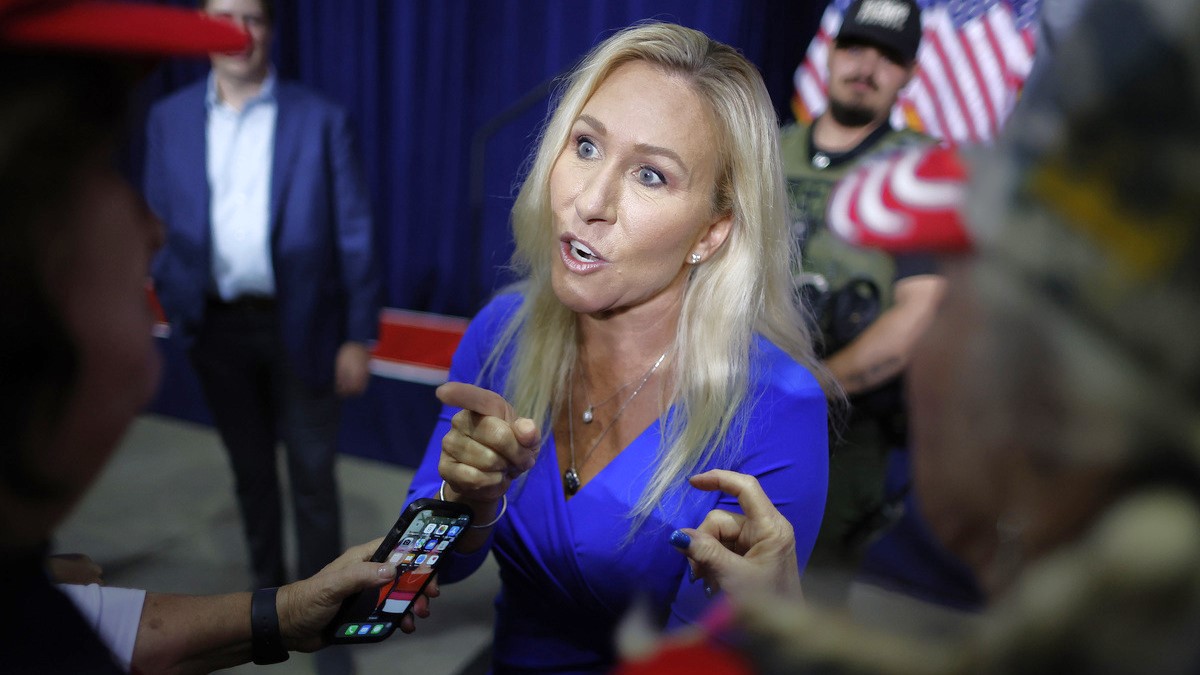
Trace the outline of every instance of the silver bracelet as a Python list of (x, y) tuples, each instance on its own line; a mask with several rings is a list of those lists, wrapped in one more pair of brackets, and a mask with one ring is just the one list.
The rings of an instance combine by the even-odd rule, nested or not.
[[(492, 521), (485, 524), (473, 525), (470, 526), (471, 529), (486, 529), (495, 525), (504, 515), (507, 509), (507, 494), (502, 495), (502, 506), (499, 512)], [(446, 486), (446, 482), (444, 479), (439, 489), (438, 498), (442, 501), (446, 501), (444, 494), (444, 489)]]

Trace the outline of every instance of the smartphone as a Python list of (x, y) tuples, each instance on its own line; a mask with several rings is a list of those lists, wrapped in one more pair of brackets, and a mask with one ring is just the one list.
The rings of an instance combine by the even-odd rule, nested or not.
[(337, 614), (325, 630), (326, 637), (333, 643), (351, 643), (378, 642), (390, 636), (442, 563), (454, 549), (457, 542), (469, 526), (473, 518), (472, 509), (462, 504), (423, 498), (414, 501), (406, 507), (371, 559), (376, 562), (391, 561), (397, 565), (397, 576), (393, 581), (379, 588), (360, 592), (347, 598)]

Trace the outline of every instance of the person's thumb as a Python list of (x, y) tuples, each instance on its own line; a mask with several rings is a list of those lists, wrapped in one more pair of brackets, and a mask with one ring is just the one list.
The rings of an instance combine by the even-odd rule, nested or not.
[(394, 564), (386, 562), (354, 562), (333, 569), (327, 568), (313, 577), (282, 588), (294, 591), (297, 602), (314, 606), (337, 606), (346, 597), (358, 591), (375, 588), (395, 578), (396, 570)]
[(523, 447), (536, 450), (540, 445), (540, 433), (535, 422), (528, 418), (518, 418), (513, 424), (513, 428), (516, 439)]
[(337, 595), (343, 596), (339, 601), (349, 594), (359, 591), (378, 587), (394, 579), (396, 575), (396, 566), (389, 562), (376, 562), (369, 561), (349, 565), (339, 571), (341, 578), (336, 580), (334, 590)]

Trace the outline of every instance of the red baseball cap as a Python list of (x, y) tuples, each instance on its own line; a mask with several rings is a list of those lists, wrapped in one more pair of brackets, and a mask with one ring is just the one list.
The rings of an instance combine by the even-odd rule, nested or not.
[(885, 153), (862, 163), (845, 176), (835, 187), (829, 199), (827, 221), (829, 229), (837, 236), (854, 245), (882, 249), (892, 253), (926, 252), (931, 253), (962, 253), (974, 249), (974, 239), (961, 212), (965, 202), (968, 173), (966, 165), (954, 147), (940, 145), (922, 145)]
[(149, 56), (201, 55), (214, 52), (236, 52), (247, 48), (249, 36), (232, 22), (212, 17), (198, 10), (110, 0), (0, 0), (0, 49), (40, 49)]

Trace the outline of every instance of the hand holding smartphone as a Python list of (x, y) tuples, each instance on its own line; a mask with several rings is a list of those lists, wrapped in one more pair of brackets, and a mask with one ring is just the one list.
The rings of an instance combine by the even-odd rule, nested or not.
[(378, 642), (391, 635), (405, 614), (411, 612), (413, 602), (420, 595), (473, 519), (473, 514), (467, 505), (431, 499), (418, 499), (408, 505), (370, 560), (377, 562), (390, 561), (397, 565), (397, 574), (394, 581), (379, 588), (361, 592), (346, 599), (338, 613), (324, 631), (326, 638), (333, 643)]

